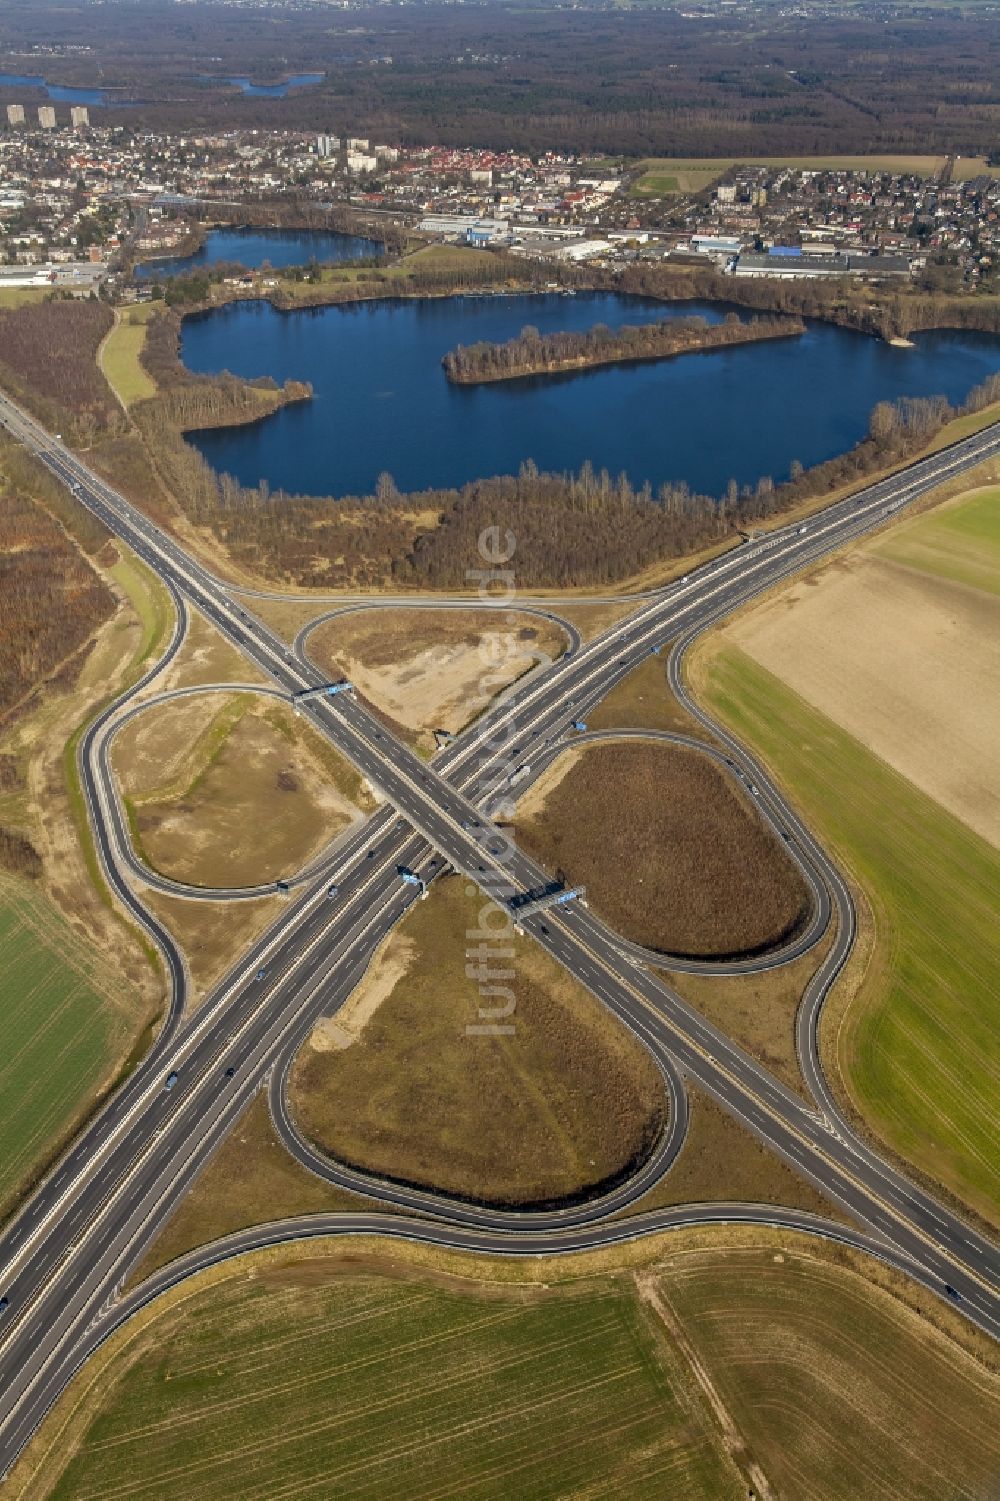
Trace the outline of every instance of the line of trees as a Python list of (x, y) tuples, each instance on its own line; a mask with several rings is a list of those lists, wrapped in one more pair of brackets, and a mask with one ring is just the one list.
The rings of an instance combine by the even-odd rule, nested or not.
[(449, 351), (441, 360), (447, 376), (453, 383), (468, 384), (505, 380), (529, 375), (592, 367), (619, 362), (656, 360), (688, 352), (704, 351), (760, 340), (793, 336), (805, 332), (805, 324), (799, 319), (784, 317), (759, 317), (745, 322), (732, 312), (717, 324), (699, 316), (665, 319), (642, 325), (626, 325), (614, 330), (600, 323), (585, 331), (557, 331), (543, 336), (535, 326), (526, 326), (517, 337), (503, 343), (481, 342)]

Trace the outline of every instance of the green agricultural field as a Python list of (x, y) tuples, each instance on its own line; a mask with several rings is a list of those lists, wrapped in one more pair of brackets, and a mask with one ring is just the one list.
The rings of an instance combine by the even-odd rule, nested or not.
[[(881, 154), (870, 156), (826, 156), (675, 159), (671, 158), (649, 158), (639, 164), (643, 173), (631, 189), (637, 197), (656, 197), (679, 193), (697, 193), (711, 186), (720, 177), (735, 165), (779, 167), (808, 170), (880, 170), (898, 173), (914, 173), (928, 177), (938, 176), (944, 167), (946, 159), (942, 156)], [(956, 163), (956, 178), (970, 177), (989, 171), (981, 158), (967, 158)]]
[(723, 720), (761, 753), (811, 825), (864, 889), (875, 916), (876, 947), (858, 998), (847, 1013), (836, 1040), (840, 1067), (853, 1097), (873, 1126), (893, 1147), (991, 1219), (996, 1219), (1000, 1192), (995, 1126), (996, 1103), (995, 1040), (1000, 1018), (1000, 929), (995, 920), (995, 899), (1000, 886), (1000, 853), (738, 649), (721, 645), (702, 661), (707, 700)]
[(105, 340), (100, 353), (100, 362), (104, 375), (121, 401), (126, 406), (155, 394), (156, 385), (141, 364), (140, 357), (145, 343), (147, 322), (153, 310), (149, 303), (124, 310)]
[(993, 594), (1000, 594), (1000, 488), (993, 487), (977, 492), (956, 504), (934, 510), (891, 532), (874, 550), (880, 555), (927, 573), (968, 585)]
[(42, 301), (48, 294), (47, 288), (38, 288), (26, 287), (22, 288), (9, 287), (0, 289), (0, 307), (7, 308), (16, 308), (28, 303), (34, 303)]
[(424, 1282), (332, 1273), (312, 1263), (258, 1272), (199, 1295), (155, 1331), (120, 1384), (105, 1387), (107, 1400), (53, 1489), (39, 1492), (61, 1501), (134, 1495), (201, 1501), (238, 1495), (242, 1501), (309, 1495), (387, 1501), (461, 1496), (466, 1501), (505, 1497), (627, 1496), (632, 1501), (659, 1501), (667, 1495), (728, 1501), (746, 1493), (714, 1440), (711, 1424), (677, 1362), (661, 1348), (630, 1287), (606, 1281), (592, 1289), (530, 1297), (453, 1290)]
[(569, 1501), (735, 1501), (750, 1494), (821, 1501), (986, 1501), (1000, 1458), (994, 1417), (998, 1382), (972, 1354), (819, 1245), (763, 1231), (680, 1232), (597, 1257), (514, 1263), (397, 1246), (389, 1253), (373, 1240), (270, 1252), (201, 1278), (142, 1314), (84, 1369), (8, 1482), (13, 1501), (102, 1501), (133, 1495), (149, 1501), (272, 1501), (276, 1498), (337, 1497), (339, 1501)]
[(0, 988), (4, 1043), (0, 1063), (0, 1208), (7, 1207), (47, 1158), (112, 1069), (122, 1043), (113, 1003), (104, 992), (95, 959), (85, 950), (51, 904), (27, 883), (3, 877), (0, 881), (0, 949), (4, 957)]

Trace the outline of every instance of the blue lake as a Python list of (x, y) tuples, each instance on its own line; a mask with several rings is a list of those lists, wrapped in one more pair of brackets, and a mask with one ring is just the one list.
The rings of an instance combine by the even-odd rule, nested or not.
[(254, 83), (248, 76), (227, 76), (220, 78), (206, 78), (201, 81), (214, 82), (225, 82), (239, 88), (246, 97), (257, 98), (284, 98), (291, 89), (311, 86), (323, 82), (325, 73), (292, 74), (284, 81), (270, 85)]
[(42, 76), (0, 73), (0, 87), (29, 88), (44, 89), (50, 101), (97, 107), (106, 104), (108, 97), (108, 91), (100, 88), (93, 89), (75, 88), (49, 84)]
[(261, 302), (239, 303), (184, 321), (183, 359), (194, 371), (308, 380), (314, 386), (315, 400), (285, 409), (256, 425), (194, 434), (191, 440), (213, 466), (252, 486), (264, 478), (274, 490), (335, 495), (372, 493), (378, 473), (388, 471), (402, 490), (458, 485), (478, 477), (515, 472), (528, 457), (549, 471), (576, 469), (586, 458), (615, 474), (625, 471), (635, 483), (685, 480), (698, 492), (720, 496), (731, 478), (751, 484), (764, 474), (785, 478), (794, 459), (808, 466), (850, 449), (865, 433), (870, 411), (879, 400), (941, 393), (954, 403), (1000, 366), (1000, 338), (942, 331), (920, 335), (914, 349), (903, 349), (830, 325), (810, 323), (804, 336), (650, 363), (475, 387), (454, 387), (445, 380), (440, 357), (457, 344), (510, 338), (529, 322), (544, 332), (699, 314), (717, 320), (726, 310), (692, 303), (667, 305), (605, 293), (378, 302), (282, 313)]
[(136, 275), (142, 279), (162, 278), (182, 274), (221, 262), (237, 262), (250, 269), (260, 268), (266, 261), (276, 268), (307, 264), (313, 256), (319, 262), (338, 262), (355, 260), (379, 254), (383, 246), (365, 238), (324, 231), (235, 228), (209, 231), (203, 246), (191, 256), (147, 261), (136, 266)]

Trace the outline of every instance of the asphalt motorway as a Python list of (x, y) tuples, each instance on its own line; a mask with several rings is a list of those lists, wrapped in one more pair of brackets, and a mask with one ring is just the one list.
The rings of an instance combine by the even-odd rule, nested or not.
[[(375, 816), (342, 856), (349, 878), (335, 904), (313, 888), (259, 942), (191, 1022), (182, 1024), (175, 1006), (154, 1054), (92, 1123), (0, 1238), (0, 1288), (10, 1303), (0, 1334), (0, 1467), (6, 1468), (78, 1361), (88, 1328), (100, 1326), (102, 1308), (203, 1160), (301, 1029), (304, 1014), (328, 1008), (353, 987), (371, 951), (415, 896), (398, 878), (399, 864), (432, 873), (432, 860), (465, 872), (486, 895), (535, 891), (543, 873), (500, 843), (483, 810), (508, 797), (512, 775), (652, 649), (758, 592), (883, 520), (890, 511), (1000, 448), (1000, 430), (993, 428), (813, 517), (804, 530), (788, 527), (726, 555), (647, 600), (636, 614), (524, 685), (489, 719), (482, 735), (466, 736), (427, 767), (349, 696), (314, 702), (303, 709), (385, 793), (392, 807)], [(623, 956), (619, 941), (582, 907), (525, 919), (527, 929), (661, 1055), (671, 1059), (882, 1238), (932, 1286), (955, 1288), (963, 1311), (983, 1328), (998, 1332), (997, 1255), (990, 1243), (789, 1093), (657, 980)], [(321, 680), (230, 596), (225, 588), (24, 414), (2, 401), (0, 418), (180, 595), (195, 604), (287, 693)], [(102, 774), (85, 755), (88, 789), (103, 864), (122, 900), (143, 911), (121, 874), (118, 840), (102, 812)], [(507, 1250), (512, 1227), (483, 1232), (485, 1249)], [(622, 1234), (594, 1220), (592, 1245)], [(431, 1231), (445, 1244), (457, 1230), (445, 1221)], [(167, 1069), (179, 1074), (174, 1090), (162, 1088)], [(168, 934), (153, 935), (167, 954), (174, 948)], [(183, 972), (174, 977), (175, 995), (183, 995)]]

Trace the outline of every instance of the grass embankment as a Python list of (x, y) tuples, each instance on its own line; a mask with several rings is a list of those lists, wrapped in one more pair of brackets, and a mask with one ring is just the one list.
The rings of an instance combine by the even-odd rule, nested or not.
[[(401, 258), (375, 270), (346, 263), (336, 263), (319, 267), (313, 279), (298, 279), (279, 270), (255, 274), (255, 284), (249, 293), (219, 285), (213, 286), (211, 295), (213, 303), (233, 301), (244, 295), (264, 296), (280, 305), (290, 306), (385, 297), (451, 295), (463, 292), (463, 278), (470, 278), (468, 290), (489, 293), (493, 282), (477, 282), (483, 269), (492, 270), (496, 263), (492, 252), (458, 245), (416, 243)], [(441, 289), (425, 284), (428, 273), (442, 278)], [(529, 285), (528, 270), (525, 266), (525, 285)]]
[(668, 648), (664, 647), (660, 656), (648, 656), (613, 687), (609, 693), (587, 714), (588, 729), (644, 728), (682, 734), (706, 740), (712, 739), (696, 719), (679, 704), (667, 683), (666, 666)]
[(147, 861), (162, 874), (199, 886), (258, 885), (295, 871), (353, 820), (360, 806), (372, 807), (359, 778), (335, 752), (319, 755), (315, 736), (307, 736), (286, 707), (245, 694), (211, 694), (154, 706), (126, 727), (115, 742), (112, 761), (124, 787), (133, 836)]
[[(658, 1072), (643, 1048), (581, 987), (527, 939), (487, 937), (486, 924), (505, 932), (501, 914), (456, 878), (445, 878), (398, 926), (348, 1005), (332, 1023), (322, 1023), (298, 1060), (292, 1083), (292, 1108), (304, 1131), (338, 1158), (388, 1176), (487, 1201), (524, 1202), (565, 1198), (614, 1178), (645, 1154), (663, 1124), (666, 1105)], [(494, 951), (481, 986), (479, 944)], [(492, 1025), (514, 1028), (508, 1034), (484, 1035), (466, 1029)]]
[(112, 1497), (134, 1489), (151, 1498), (228, 1499), (236, 1486), (243, 1501), (307, 1494), (424, 1501), (447, 1495), (487, 1501), (515, 1495), (550, 1501), (571, 1496), (734, 1500), (751, 1492), (839, 1501), (932, 1501), (986, 1497), (996, 1471), (995, 1378), (951, 1340), (805, 1238), (737, 1230), (681, 1233), (599, 1255), (517, 1263), (364, 1240), (279, 1250), (214, 1269), (143, 1312), (92, 1359), (47, 1421), (9, 1481), (17, 1501)]
[(117, 312), (115, 327), (107, 334), (99, 353), (99, 362), (105, 377), (123, 405), (128, 408), (133, 402), (156, 395), (157, 387), (140, 360), (146, 337), (146, 325), (156, 306), (147, 303), (124, 308)]
[(568, 884), (585, 884), (591, 904), (621, 934), (661, 952), (686, 955), (731, 955), (764, 949), (794, 931), (808, 914), (808, 894), (794, 866), (749, 801), (708, 757), (695, 750), (650, 741), (585, 746), (554, 767), (528, 796), (516, 823), (519, 842), (552, 872), (563, 871)]
[(995, 1077), (990, 1065), (1000, 1013), (1000, 931), (995, 922), (995, 895), (1000, 886), (1000, 853), (739, 650), (715, 643), (698, 662), (699, 687), (716, 714), (764, 757), (807, 821), (862, 887), (874, 918), (874, 947), (859, 992), (836, 1025), (824, 1028), (824, 1049), (863, 1116), (893, 1147), (995, 1222), (999, 1187), (995, 1135)]
[(49, 293), (48, 288), (20, 288), (2, 287), (0, 291), (0, 307), (7, 308), (15, 308), (32, 303), (39, 303), (45, 300)]
[[(79, 745), (86, 730), (103, 707), (141, 677), (148, 663), (165, 643), (173, 618), (173, 608), (169, 595), (158, 579), (129, 553), (119, 547), (119, 560), (108, 570), (128, 601), (133, 619), (124, 623), (133, 643), (128, 663), (112, 683), (112, 690), (96, 702), (87, 717), (76, 726), (66, 743), (63, 754), (63, 766), (72, 818), (92, 883), (102, 902), (111, 908), (112, 899), (97, 857), (77, 765)], [(84, 675), (93, 677), (95, 683), (106, 689), (110, 685), (97, 675), (98, 665), (92, 658)]]

